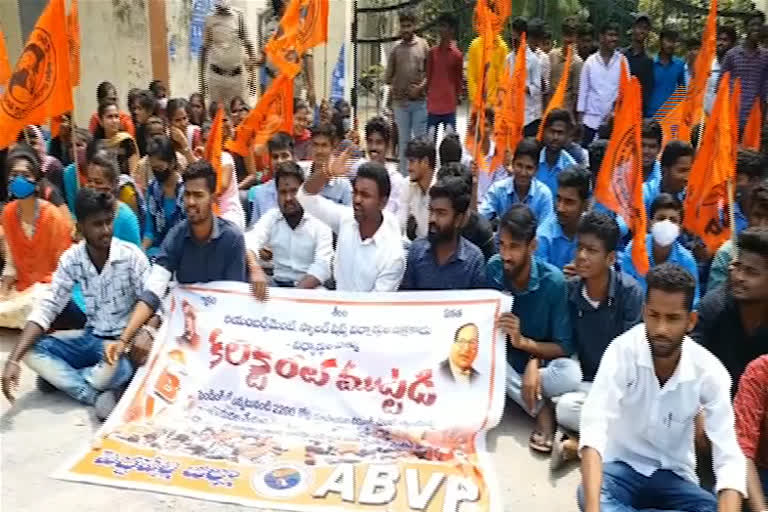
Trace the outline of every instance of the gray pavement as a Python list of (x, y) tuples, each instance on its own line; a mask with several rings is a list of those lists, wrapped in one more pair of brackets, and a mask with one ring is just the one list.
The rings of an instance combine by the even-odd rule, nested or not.
[[(88, 442), (99, 425), (91, 409), (80, 405), (61, 393), (42, 394), (35, 388), (35, 374), (24, 366), (16, 403), (12, 407), (0, 396), (0, 509), (4, 512), (147, 512), (151, 511), (224, 512), (245, 509), (243, 507), (139, 491), (61, 481), (50, 478), (50, 474)], [(488, 448), (492, 453), (506, 512), (576, 512), (575, 492), (579, 477), (578, 466), (572, 465), (554, 478), (549, 472), (549, 460), (532, 454), (527, 445), (532, 422), (516, 405), (509, 403), (502, 422), (488, 437)], [(0, 329), (0, 361), (4, 361), (16, 340), (17, 332)]]

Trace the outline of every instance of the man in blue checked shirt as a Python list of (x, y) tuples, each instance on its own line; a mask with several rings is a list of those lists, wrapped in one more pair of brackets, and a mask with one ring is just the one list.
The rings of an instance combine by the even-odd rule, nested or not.
[(576, 248), (576, 241), (575, 237), (580, 219), (589, 206), (590, 200), (590, 186), (588, 173), (575, 165), (564, 170), (557, 176), (558, 183), (555, 206), (556, 217), (550, 217), (538, 226), (537, 231), (538, 246), (536, 252), (536, 256), (569, 274), (573, 273), (573, 261)]
[(556, 196), (558, 175), (566, 168), (576, 164), (574, 158), (564, 149), (569, 141), (573, 128), (573, 119), (570, 112), (564, 109), (553, 109), (544, 120), (543, 139), (544, 147), (541, 151), (535, 176), (538, 180), (548, 186), (554, 198)]
[(534, 177), (537, 168), (539, 155), (539, 146), (535, 139), (525, 138), (518, 144), (513, 159), (514, 175), (499, 181), (490, 187), (478, 209), (479, 214), (491, 221), (501, 218), (512, 205), (520, 203), (527, 205), (531, 210), (539, 223), (543, 222), (549, 217), (553, 215), (553, 202), (552, 193), (548, 187)]

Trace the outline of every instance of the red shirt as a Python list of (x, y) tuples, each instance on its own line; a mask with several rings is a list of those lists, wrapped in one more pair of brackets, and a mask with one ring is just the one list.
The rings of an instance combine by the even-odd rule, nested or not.
[(751, 362), (747, 367), (740, 380), (734, 403), (734, 409), (736, 420), (736, 430), (739, 443), (746, 457), (753, 460), (758, 467), (768, 469), (768, 433), (768, 417), (766, 413), (768, 406), (768, 355), (763, 355)]
[(427, 109), (428, 113), (437, 115), (455, 113), (458, 99), (462, 91), (463, 59), (461, 51), (456, 46), (455, 42), (451, 42), (448, 46), (437, 45), (429, 50), (427, 61)]

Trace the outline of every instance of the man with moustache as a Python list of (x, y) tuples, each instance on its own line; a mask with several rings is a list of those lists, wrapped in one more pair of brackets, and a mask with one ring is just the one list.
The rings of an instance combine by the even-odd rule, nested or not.
[(534, 214), (527, 205), (515, 204), (502, 217), (499, 226), (499, 254), (491, 258), (487, 266), (488, 286), (510, 294), (514, 297), (512, 311), (500, 315), (498, 326), (508, 336), (510, 345), (507, 351), (507, 378), (506, 387), (508, 396), (537, 420), (529, 441), (530, 448), (541, 453), (551, 453), (555, 426), (554, 410), (550, 398), (578, 390), (582, 376), (578, 363), (569, 357), (573, 351), (571, 322), (568, 309), (566, 280), (560, 270), (535, 256), (537, 242), (535, 237), (537, 224)]
[[(695, 325), (697, 316), (693, 306), (696, 285), (693, 276), (680, 265), (665, 263), (652, 268), (646, 276), (647, 290), (643, 322), (616, 338), (606, 349), (592, 387), (582, 410), (580, 447), (582, 479), (578, 492), (579, 509), (585, 512), (613, 512), (644, 509), (664, 509), (695, 512), (739, 512), (746, 492), (747, 469), (746, 461), (737, 440), (729, 391), (730, 378), (724, 366), (709, 352), (686, 335)], [(695, 416), (703, 411), (706, 434), (713, 446), (716, 495), (698, 485), (694, 447)]]
[(460, 235), (465, 222), (470, 202), (471, 194), (466, 181), (456, 177), (447, 177), (437, 182), (428, 192), (430, 199), (428, 216), (429, 224), (427, 237), (418, 239), (410, 245), (404, 278), (400, 286), (400, 290), (437, 290), (482, 288), (486, 287), (485, 264), (482, 251), (476, 246)]

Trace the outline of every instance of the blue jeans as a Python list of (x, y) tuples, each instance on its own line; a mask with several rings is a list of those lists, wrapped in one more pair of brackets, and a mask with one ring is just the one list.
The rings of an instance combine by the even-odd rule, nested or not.
[[(96, 389), (88, 381), (95, 367), (103, 358), (105, 345), (114, 341), (96, 336), (87, 328), (82, 334), (71, 337), (46, 336), (40, 339), (25, 357), (24, 362), (44, 380), (78, 401), (88, 405), (93, 405), (97, 397), (104, 389)], [(127, 357), (120, 357), (117, 369), (106, 389), (116, 389), (127, 383), (132, 378), (134, 367)]]
[(398, 101), (393, 103), (393, 110), (398, 130), (399, 160), (399, 170), (402, 175), (407, 176), (408, 172), (407, 160), (405, 156), (406, 146), (411, 139), (420, 136), (425, 135), (427, 130), (427, 117), (426, 100), (416, 100), (414, 101)]
[(445, 130), (450, 126), (455, 133), (456, 129), (456, 112), (446, 114), (436, 114), (428, 113), (427, 120), (427, 131), (434, 141), (437, 139), (439, 126), (442, 124)]
[[(682, 512), (717, 512), (717, 500), (712, 493), (668, 470), (657, 470), (649, 477), (645, 477), (623, 462), (611, 462), (603, 464), (603, 479), (600, 495), (600, 508), (602, 512), (654, 512), (659, 510)], [(581, 484), (578, 489), (578, 501), (580, 510), (584, 511), (584, 500), (583, 489)]]

